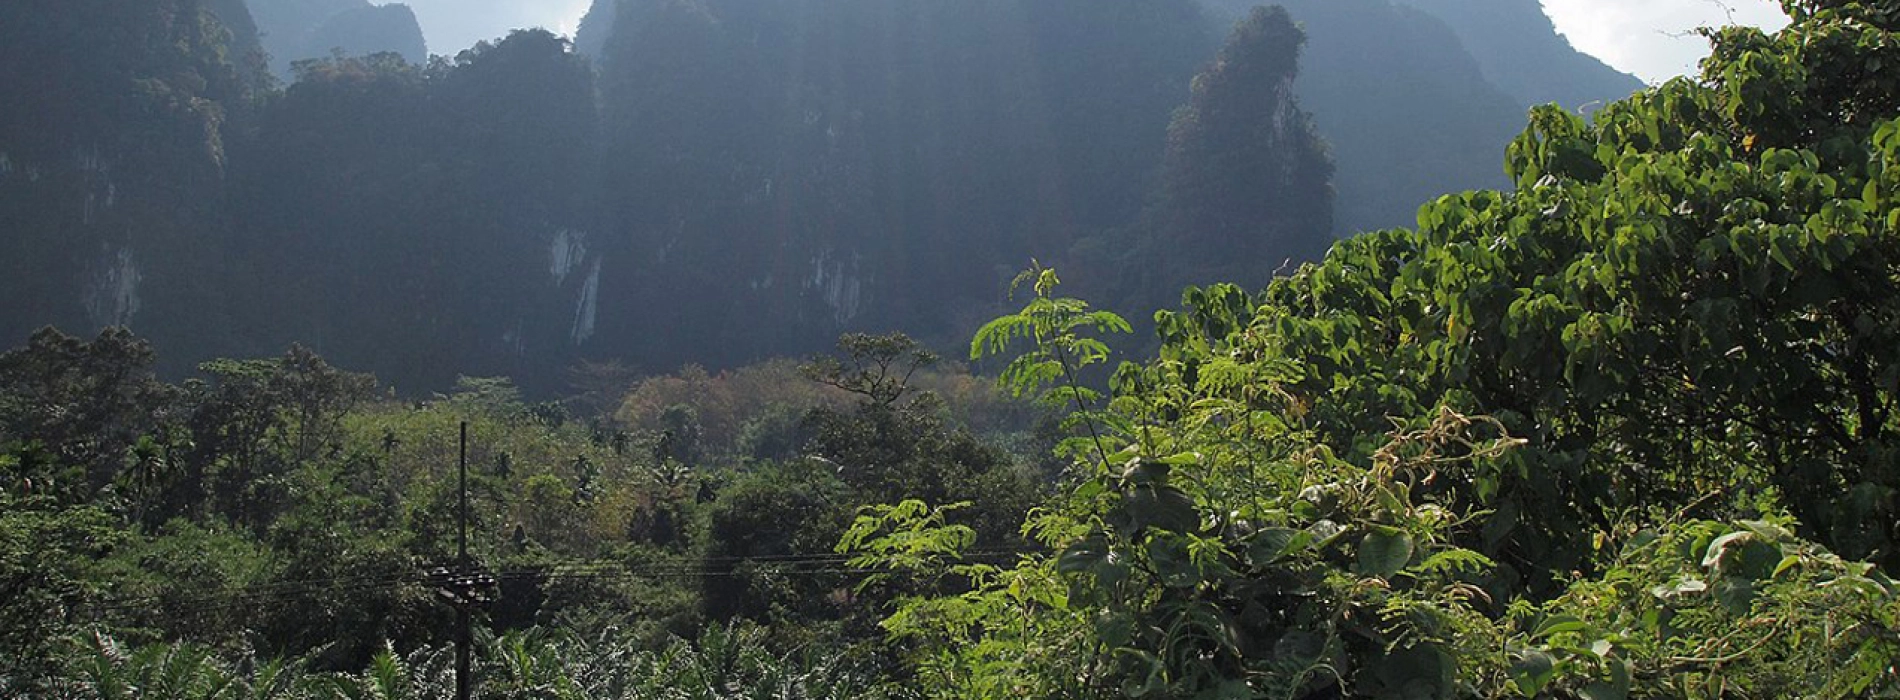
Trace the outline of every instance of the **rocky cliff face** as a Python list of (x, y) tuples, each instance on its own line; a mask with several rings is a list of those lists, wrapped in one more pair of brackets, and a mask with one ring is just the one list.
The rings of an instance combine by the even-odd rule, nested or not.
[(145, 328), (159, 341), (217, 338), (216, 309), (225, 292), (215, 271), (231, 120), (241, 116), (260, 77), (232, 62), (243, 55), (231, 47), (256, 44), (239, 14), (228, 26), (213, 10), (221, 4), (186, 0), (151, 0), (132, 4), (107, 0), (21, 0), (0, 8), (0, 127), (0, 299), (0, 336), (22, 338), (35, 327), (49, 323), (77, 329), (130, 324)]

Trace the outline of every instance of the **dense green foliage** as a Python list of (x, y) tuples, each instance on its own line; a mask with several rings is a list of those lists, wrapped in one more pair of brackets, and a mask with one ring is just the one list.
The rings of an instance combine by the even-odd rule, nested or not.
[[(944, 697), (1755, 697), (1878, 697), (1900, 692), (1900, 594), (1886, 572), (1893, 569), (1893, 365), (1891, 252), (1900, 222), (1888, 194), (1900, 128), (1896, 82), (1883, 71), (1895, 48), (1896, 10), (1888, 3), (1788, 2), (1796, 25), (1772, 37), (1746, 28), (1719, 31), (1702, 81), (1678, 80), (1602, 110), (1591, 124), (1554, 108), (1538, 110), (1508, 155), (1516, 190), (1447, 196), (1419, 210), (1419, 228), (1360, 235), (1254, 297), (1229, 284), (1187, 291), (1183, 310), (1156, 317), (1163, 344), (1156, 360), (1122, 368), (1105, 407), (1078, 406), (1095, 449), (1076, 449), (1072, 490), (1027, 525), (1054, 553), (1007, 568), (951, 566), (979, 584), (970, 594), (906, 600), (884, 624), (896, 636), (918, 642), (911, 660)], [(1044, 348), (1068, 344), (1078, 302), (1050, 299), (1048, 287), (1021, 317), (1049, 319), (1033, 337)], [(888, 529), (932, 549), (941, 568), (961, 545), (913, 513)], [(1019, 373), (1008, 378), (1033, 388), (1049, 373)]]
[[(675, 667), (728, 642), (745, 680), (704, 679), (709, 688), (805, 686), (817, 697), (852, 697), (860, 691), (823, 691), (800, 674), (825, 676), (842, 688), (861, 688), (877, 677), (875, 619), (890, 596), (938, 589), (901, 586), (885, 591), (851, 592), (861, 571), (832, 550), (861, 504), (919, 497), (979, 503), (954, 521), (984, 535), (998, 557), (1017, 547), (1016, 525), (1044, 490), (1027, 463), (962, 427), (958, 414), (995, 426), (1014, 425), (1026, 414), (958, 368), (930, 368), (936, 358), (902, 335), (845, 337), (838, 357), (814, 359), (804, 377), (777, 364), (724, 376), (649, 377), (626, 394), (625, 425), (600, 414), (573, 416), (581, 404), (527, 404), (506, 380), (462, 379), (454, 392), (422, 404), (383, 398), (371, 377), (339, 371), (301, 347), (273, 360), (214, 360), (181, 386), (155, 380), (151, 348), (120, 329), (86, 342), (48, 329), (23, 348), (0, 355), (0, 641), (0, 690), (110, 697), (114, 683), (165, 693), (154, 683), (218, 684), (228, 692), (330, 697), (338, 683), (384, 682), (390, 672), (417, 690), (437, 682), (453, 614), (437, 601), (435, 568), (456, 560), (456, 424), (470, 425), (471, 552), (497, 576), (496, 603), (483, 610), (482, 627), (505, 637), (488, 648), (488, 688), (558, 681), (582, 698), (602, 688), (674, 688), (680, 677), (707, 672)], [(645, 411), (673, 383), (724, 384), (737, 376), (777, 377), (778, 385), (752, 380), (780, 405), (732, 407), (749, 415), (720, 417), (715, 391), (671, 397), (651, 421)], [(717, 630), (741, 619), (770, 624), (741, 633)], [(659, 652), (669, 633), (698, 639)], [(865, 647), (844, 656), (816, 651), (839, 644)]]
[[(586, 637), (574, 633), (514, 632), (481, 640), (478, 671), (485, 680), (479, 697), (503, 699), (546, 699), (715, 700), (738, 697), (846, 700), (904, 697), (879, 688), (873, 675), (813, 650), (790, 654), (772, 651), (760, 628), (749, 626), (713, 627), (691, 642), (674, 637), (657, 647), (617, 629)], [(451, 697), (455, 689), (453, 653), (449, 649), (429, 647), (403, 653), (382, 649), (361, 672), (320, 672), (301, 664), (246, 657), (234, 663), (194, 645), (152, 646), (134, 649), (109, 636), (93, 635), (74, 640), (67, 680), (37, 697), (98, 700), (157, 697), (192, 700), (279, 698), (286, 700), (350, 700)]]

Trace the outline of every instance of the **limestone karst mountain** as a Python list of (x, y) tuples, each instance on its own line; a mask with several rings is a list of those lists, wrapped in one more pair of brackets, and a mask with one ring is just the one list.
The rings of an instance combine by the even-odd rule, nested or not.
[[(1076, 289), (1140, 318), (1184, 284), (1226, 277), (1257, 285), (1276, 270), (1316, 257), (1342, 232), (1409, 223), (1416, 205), (1445, 192), (1501, 184), (1501, 153), (1531, 99), (1589, 100), (1622, 84), (1563, 47), (1540, 13), (1513, 13), (1543, 48), (1492, 49), (1515, 24), (1458, 27), (1449, 10), (1387, 0), (1289, 0), (1242, 53), (1220, 53), (1251, 2), (1180, 0), (603, 0), (586, 17), (579, 46), (543, 31), (525, 31), (425, 65), (420, 31), (406, 6), (339, 0), (162, 0), (149, 4), (25, 0), (0, 7), (0, 53), (8, 62), (0, 99), (0, 254), (6, 298), (0, 331), (18, 337), (47, 322), (77, 330), (126, 323), (159, 343), (174, 372), (213, 356), (267, 354), (295, 341), (410, 390), (446, 387), (459, 375), (502, 375), (553, 383), (574, 360), (610, 358), (657, 370), (692, 362), (718, 366), (821, 349), (843, 331), (897, 328), (947, 348), (1001, 309), (1008, 282), (1031, 258), (1075, 271)], [(1524, 72), (1550, 71), (1546, 93), (1500, 71), (1496, 50), (1522, 51)]]

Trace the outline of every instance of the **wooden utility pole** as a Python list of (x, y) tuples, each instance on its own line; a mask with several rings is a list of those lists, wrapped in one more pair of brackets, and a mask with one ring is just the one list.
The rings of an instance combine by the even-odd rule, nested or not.
[[(458, 470), (459, 515), (458, 532), (458, 567), (465, 577), (471, 570), (467, 544), (468, 504), (467, 479), (467, 453), (468, 423), (462, 420), (460, 427)], [(472, 633), (471, 599), (464, 597), (458, 606), (457, 673), (457, 700), (471, 700), (470, 676), (471, 662), (470, 646)]]
[(437, 585), (437, 593), (457, 610), (456, 651), (456, 700), (469, 700), (472, 696), (472, 613), (474, 606), (488, 601), (496, 580), (494, 576), (481, 569), (469, 555), (467, 541), (469, 506), (467, 482), (467, 454), (468, 424), (464, 420), (460, 425), (458, 469), (458, 525), (457, 558), (453, 567), (437, 567), (428, 572)]

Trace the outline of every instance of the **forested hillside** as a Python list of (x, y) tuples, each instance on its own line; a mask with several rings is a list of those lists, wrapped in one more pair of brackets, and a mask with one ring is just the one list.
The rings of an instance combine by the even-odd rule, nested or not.
[[(1421, 198), (1411, 224), (1332, 239), (1353, 162), (1328, 147), (1325, 107), (1300, 87), (1324, 59), (1325, 12), (1353, 13), (1394, 52), (1361, 50), (1366, 66), (1461, 40), (1418, 8), (1362, 1), (1249, 8), (1215, 35), (1198, 4), (1113, 1), (625, 0), (592, 59), (546, 31), (524, 31), (418, 67), (392, 53), (299, 62), (291, 85), (274, 89), (225, 2), (31, 2), (0, 5), (0, 91), (46, 98), (0, 101), (2, 322), (23, 338), (0, 355), (0, 698), (451, 698), (461, 677), (478, 698), (1146, 699), (1891, 698), (1900, 691), (1900, 84), (1900, 3), (1786, 0), (1786, 30), (1713, 29), (1704, 69), (1590, 110), (1538, 105), (1496, 150), (1504, 185)], [(1483, 61), (1451, 52), (1412, 55), (1456, 84), (1515, 105)]]
[[(1378, 0), (1291, 4), (1278, 29), (1235, 32), (1244, 4), (1168, 1), (1001, 0), (953, 9), (936, 2), (755, 2), (630, 0), (598, 3), (582, 22), (584, 53), (546, 32), (523, 32), (430, 60), (407, 7), (346, 0), (172, 0), (146, 13), (35, 0), (8, 7), (9, 93), (47, 97), (13, 104), (0, 125), (0, 149), (17, 175), (1, 183), (14, 303), (0, 313), (0, 333), (19, 339), (43, 323), (77, 329), (129, 324), (158, 345), (168, 377), (213, 356), (259, 355), (298, 341), (413, 393), (447, 388), (458, 374), (514, 376), (537, 393), (561, 389), (560, 370), (580, 359), (619, 359), (657, 372), (692, 362), (722, 367), (821, 348), (842, 331), (899, 328), (937, 345), (954, 342), (1000, 309), (994, 292), (1029, 258), (1076, 269), (1102, 303), (1127, 311), (1172, 303), (1179, 285), (1229, 279), (1258, 285), (1289, 264), (1314, 259), (1342, 232), (1411, 222), (1416, 203), (1458, 188), (1502, 185), (1496, 153), (1516, 127), (1526, 102), (1505, 94), (1461, 47), (1459, 34), (1419, 10)], [(1563, 70), (1550, 82), (1565, 94), (1595, 95), (1601, 75)], [(1532, 21), (1531, 34), (1562, 40)]]
[(246, 234), (230, 242), (226, 259), (256, 276), (242, 281), (233, 320), (273, 343), (302, 342), (393, 379), (404, 389), (447, 387), (458, 374), (509, 374), (539, 379), (529, 360), (560, 366), (578, 326), (574, 300), (585, 287), (589, 192), (597, 166), (591, 73), (560, 39), (543, 32), (521, 32), (494, 46), (482, 45), (424, 69), (390, 54), (302, 63), (297, 83), (264, 103), (254, 118), (252, 136), (233, 151), (231, 213)]
[(1032, 256), (1061, 257), (1077, 241), (1136, 216), (1164, 145), (1169, 111), (1186, 99), (1188, 79), (1206, 56), (1209, 39), (1197, 5), (1186, 0), (1002, 1), (953, 6), (927, 1), (707, 2), (624, 2), (600, 60), (606, 151), (601, 230), (591, 231), (589, 275), (598, 269), (598, 296), (588, 298), (592, 347), (620, 348), (664, 366), (690, 360), (724, 363), (820, 345), (842, 328), (899, 327), (936, 339), (973, 326), (1016, 265)]

